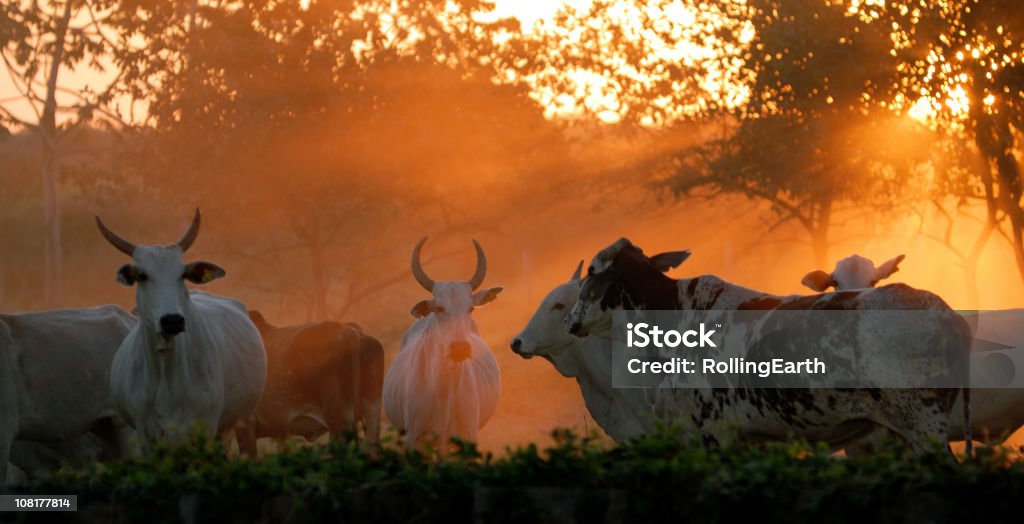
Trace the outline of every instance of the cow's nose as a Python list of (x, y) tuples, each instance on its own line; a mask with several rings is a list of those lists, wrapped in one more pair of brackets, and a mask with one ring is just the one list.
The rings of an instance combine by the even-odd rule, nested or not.
[(574, 335), (578, 335), (580, 332), (582, 328), (582, 324), (579, 322), (573, 322), (569, 328), (569, 333)]
[(185, 318), (180, 314), (169, 314), (161, 317), (160, 320), (160, 327), (163, 334), (174, 336), (179, 334), (185, 330)]
[(510, 346), (513, 352), (518, 353), (519, 355), (522, 344), (522, 340), (517, 337), (511, 342)]
[(456, 362), (460, 362), (471, 357), (471, 345), (465, 341), (455, 341), (450, 344), (449, 353), (451, 359)]

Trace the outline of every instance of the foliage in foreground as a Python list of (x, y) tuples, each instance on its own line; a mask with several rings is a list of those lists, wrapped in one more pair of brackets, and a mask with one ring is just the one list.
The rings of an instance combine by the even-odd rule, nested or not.
[(897, 448), (859, 459), (834, 458), (825, 448), (796, 443), (709, 450), (670, 432), (610, 448), (566, 432), (556, 432), (557, 445), (542, 451), (533, 445), (512, 450), (501, 457), (480, 454), (471, 444), (462, 443), (445, 459), (398, 451), (394, 444), (371, 454), (354, 445), (300, 448), (254, 460), (226, 457), (219, 443), (197, 441), (191, 448), (161, 449), (151, 458), (101, 465), (85, 471), (63, 471), (31, 488), (36, 493), (77, 493), (82, 507), (101, 507), (129, 520), (177, 521), (183, 506), (201, 507), (202, 520), (250, 521), (263, 518), (307, 521), (330, 515), (403, 522), (465, 521), (480, 517), (489, 521), (539, 521), (575, 517), (575, 521), (698, 519), (702, 522), (730, 521), (753, 514), (760, 520), (849, 522), (865, 520), (953, 521), (962, 518), (1009, 518), (1018, 512), (1014, 495), (1024, 492), (1024, 464), (1007, 460), (1004, 454), (990, 454), (959, 464), (942, 455), (913, 458)]

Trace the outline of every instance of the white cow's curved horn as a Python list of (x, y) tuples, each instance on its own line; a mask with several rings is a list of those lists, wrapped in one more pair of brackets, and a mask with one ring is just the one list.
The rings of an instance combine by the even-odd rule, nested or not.
[(472, 241), (476, 250), (477, 260), (476, 269), (474, 275), (470, 278), (469, 283), (472, 289), (475, 290), (483, 283), (487, 270), (487, 263), (485, 254), (480, 244), (474, 238)]
[(201, 217), (199, 208), (197, 207), (191, 224), (189, 228), (179, 241), (177, 243), (181, 250), (183, 252), (187, 251), (198, 235), (200, 225)]
[(413, 275), (418, 283), (428, 292), (432, 292), (436, 282), (430, 278), (425, 272), (421, 264), (420, 257), (420, 252), (428, 237), (423, 237), (416, 245), (413, 251), (411, 261), (411, 267)]
[(129, 256), (133, 256), (136, 246), (136, 245), (122, 238), (107, 227), (98, 216), (95, 216), (96, 223), (100, 231), (104, 238), (120, 251)]

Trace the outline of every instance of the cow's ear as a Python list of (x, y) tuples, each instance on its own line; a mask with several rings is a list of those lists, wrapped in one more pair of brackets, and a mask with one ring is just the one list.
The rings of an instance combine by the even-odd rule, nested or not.
[(815, 270), (805, 275), (801, 281), (802, 284), (811, 289), (818, 292), (825, 292), (830, 287), (838, 285), (837, 284), (832, 275), (821, 270)]
[(226, 275), (226, 271), (217, 265), (210, 262), (202, 261), (198, 261), (186, 264), (183, 278), (195, 284), (204, 284), (223, 277)]
[(875, 278), (873, 283), (877, 283), (879, 281), (888, 277), (899, 270), (898, 265), (905, 257), (905, 255), (899, 255), (883, 264), (875, 270)]
[(668, 252), (652, 256), (651, 261), (654, 267), (659, 271), (664, 273), (682, 264), (691, 254), (691, 250), (684, 250), (680, 251)]
[(432, 299), (426, 299), (418, 302), (414, 305), (410, 312), (415, 318), (423, 318), (435, 311), (435, 306)]
[(475, 306), (483, 306), (493, 301), (503, 289), (502, 287), (492, 287), (475, 292), (472, 296), (473, 302)]
[(136, 267), (130, 263), (122, 265), (117, 271), (117, 282), (129, 287), (134, 285), (138, 279), (138, 271)]

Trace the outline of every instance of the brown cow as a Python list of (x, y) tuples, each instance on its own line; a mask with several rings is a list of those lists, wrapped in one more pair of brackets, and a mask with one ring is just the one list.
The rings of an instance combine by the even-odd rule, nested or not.
[(363, 333), (357, 325), (349, 323), (319, 322), (283, 327), (271, 326), (258, 311), (249, 311), (250, 318), (260, 331), (267, 353), (267, 378), (265, 390), (255, 412), (256, 437), (282, 438), (289, 435), (299, 435), (311, 441), (328, 431), (333, 439), (339, 439), (358, 431), (358, 424), (362, 421), (366, 442), (374, 447), (379, 443), (384, 357), (382, 345), (375, 339)]

